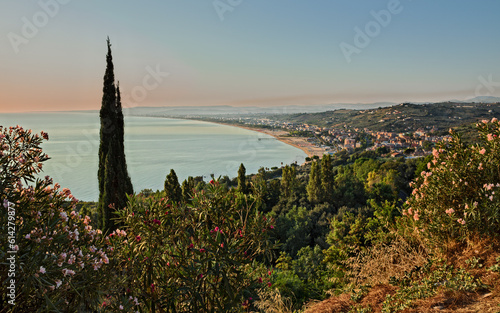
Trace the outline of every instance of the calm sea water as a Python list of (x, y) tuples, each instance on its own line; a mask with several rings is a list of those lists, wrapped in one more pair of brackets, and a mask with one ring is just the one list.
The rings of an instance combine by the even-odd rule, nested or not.
[[(190, 176), (203, 176), (207, 179), (210, 175), (236, 177), (240, 163), (244, 164), (248, 173), (256, 173), (260, 167), (272, 167), (295, 162), (302, 163), (307, 155), (301, 150), (285, 144), (267, 135), (239, 128), (196, 121), (146, 117), (125, 117), (125, 150), (129, 174), (136, 193), (147, 187), (154, 190), (163, 189), (164, 179), (173, 168), (181, 181)], [(20, 125), (26, 129), (31, 129), (35, 132), (45, 131), (49, 133), (49, 141), (45, 141), (42, 147), (51, 159), (45, 162), (43, 176), (48, 175), (65, 187), (69, 188), (78, 199), (89, 201), (98, 199), (97, 176), (100, 122), (98, 113), (26, 113), (22, 114), (0, 114), (0, 125), (7, 126)]]

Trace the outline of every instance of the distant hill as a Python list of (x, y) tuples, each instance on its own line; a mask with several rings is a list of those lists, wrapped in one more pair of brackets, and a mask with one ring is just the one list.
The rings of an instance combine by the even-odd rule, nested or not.
[(354, 104), (345, 103), (321, 105), (295, 105), (281, 106), (261, 107), (255, 106), (239, 107), (226, 105), (216, 106), (175, 106), (153, 107), (138, 107), (124, 108), (124, 115), (145, 116), (172, 117), (186, 117), (224, 115), (225, 116), (237, 116), (261, 114), (283, 114), (306, 113), (315, 113), (341, 109), (361, 109), (385, 107), (394, 105), (397, 103), (385, 102), (378, 102), (365, 104), (360, 103)]
[(414, 131), (420, 129), (424, 130), (445, 131), (452, 127), (470, 124), (482, 119), (490, 119), (493, 117), (500, 117), (500, 103), (480, 103), (472, 102), (468, 103), (460, 102), (445, 102), (443, 103), (436, 103), (418, 104), (406, 103), (393, 106), (375, 109), (353, 110), (344, 109), (319, 113), (297, 114), (292, 114), (279, 117), (279, 119), (291, 122), (301, 123), (315, 125), (323, 127), (330, 127), (337, 128), (346, 126), (350, 127), (363, 129), (365, 128), (376, 131), (388, 131), (397, 132)]
[(463, 102), (469, 102), (469, 103), (473, 102), (480, 103), (500, 103), (500, 97), (488, 96), (477, 96), (479, 97), (472, 98), (465, 101)]

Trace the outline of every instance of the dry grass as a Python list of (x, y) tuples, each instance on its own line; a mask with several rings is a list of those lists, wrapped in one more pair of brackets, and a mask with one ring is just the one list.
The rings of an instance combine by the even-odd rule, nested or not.
[(318, 303), (311, 303), (307, 305), (305, 311), (302, 313), (331, 313), (344, 312), (348, 312), (353, 304), (350, 298), (350, 295), (346, 294), (341, 295), (325, 300)]
[[(493, 240), (483, 239), (470, 240), (466, 245), (450, 243), (442, 250), (446, 251), (440, 256), (456, 268), (464, 268), (484, 284), (488, 285), (487, 289), (480, 289), (475, 292), (470, 292), (442, 289), (433, 297), (415, 300), (412, 307), (400, 312), (405, 313), (418, 313), (433, 312), (446, 313), (453, 312), (500, 313), (500, 274), (487, 269), (497, 263), (496, 259), (500, 254), (500, 242)], [(304, 313), (333, 313), (348, 312), (355, 307), (370, 307), (373, 313), (381, 312), (382, 304), (387, 294), (393, 294), (399, 289), (386, 283), (390, 276), (401, 277), (405, 271), (411, 270), (415, 265), (423, 265), (427, 260), (427, 254), (425, 250), (413, 247), (403, 240), (399, 239), (388, 245), (376, 246), (355, 258), (349, 260), (349, 265), (355, 269), (351, 273), (353, 286), (360, 286), (364, 284), (373, 284), (368, 292), (358, 303), (354, 303), (348, 293), (317, 303), (311, 303)], [(475, 265), (469, 261), (473, 258), (481, 261)]]
[(255, 301), (255, 305), (261, 312), (272, 313), (293, 313), (292, 300), (281, 295), (278, 289), (271, 290), (263, 289), (258, 291), (259, 300)]
[(358, 286), (367, 284), (373, 286), (379, 284), (388, 284), (390, 277), (401, 278), (404, 274), (412, 269), (416, 266), (423, 266), (427, 261), (428, 255), (426, 250), (421, 246), (415, 247), (402, 238), (399, 237), (389, 244), (382, 244), (376, 245), (352, 258), (347, 261), (347, 267), (353, 269), (348, 273), (351, 278), (351, 285)]

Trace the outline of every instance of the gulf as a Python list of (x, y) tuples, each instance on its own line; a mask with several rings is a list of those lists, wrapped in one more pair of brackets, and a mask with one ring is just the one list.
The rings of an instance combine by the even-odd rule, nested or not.
[[(189, 176), (203, 176), (208, 180), (211, 175), (235, 177), (241, 162), (247, 168), (247, 174), (256, 173), (260, 167), (270, 168), (293, 163), (303, 163), (307, 155), (301, 150), (283, 143), (268, 135), (240, 128), (198, 121), (149, 117), (125, 116), (125, 149), (128, 171), (136, 192), (146, 189), (158, 190), (163, 188), (164, 180), (170, 169), (174, 169), (181, 182)], [(49, 140), (42, 143), (42, 149), (52, 158), (45, 162), (41, 176), (49, 175), (62, 186), (69, 188), (78, 199), (86, 201), (96, 201), (98, 197), (97, 177), (100, 121), (98, 113), (49, 112), (51, 113), (21, 113), (0, 115), (0, 125), (9, 127), (19, 125), (38, 134), (42, 130), (49, 133)]]

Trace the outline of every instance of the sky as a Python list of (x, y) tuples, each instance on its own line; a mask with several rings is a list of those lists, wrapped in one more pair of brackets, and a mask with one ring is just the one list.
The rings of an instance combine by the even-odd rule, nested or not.
[(197, 106), (220, 105), (243, 106), (320, 105), (339, 103), (408, 102), (463, 100), (479, 96), (500, 96), (500, 18), (500, 1), (434, 0), (294, 0), (280, 1), (258, 0), (105, 0), (0, 0), (0, 112), (52, 111), (57, 110), (98, 110), (101, 104), (103, 76), (106, 66), (106, 37), (111, 39), (116, 78), (120, 83), (124, 107), (143, 106)]

